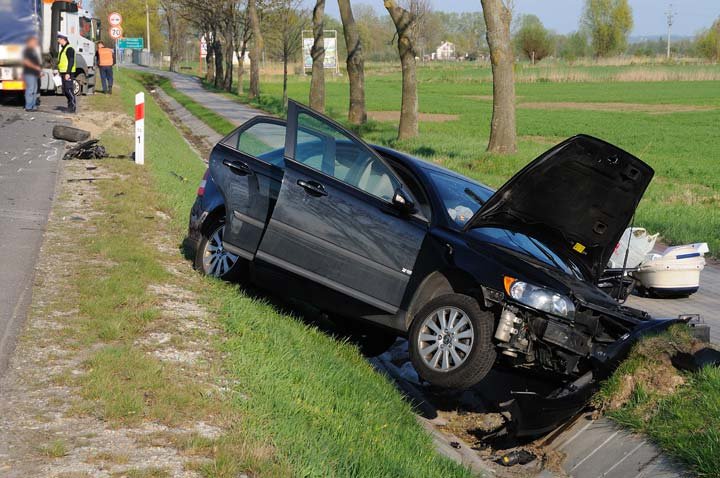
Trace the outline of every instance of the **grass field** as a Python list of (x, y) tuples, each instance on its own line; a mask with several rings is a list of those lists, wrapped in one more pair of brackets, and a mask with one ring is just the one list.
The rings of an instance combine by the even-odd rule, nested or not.
[[(421, 117), (419, 138), (401, 142), (395, 141), (397, 121), (371, 121), (359, 131), (369, 141), (391, 146), (445, 166), (497, 187), (530, 160), (564, 138), (580, 133), (591, 134), (618, 145), (649, 163), (657, 174), (638, 210), (636, 224), (661, 233), (668, 243), (708, 242), (714, 255), (720, 254), (720, 106), (720, 65), (636, 65), (531, 67), (527, 65), (519, 66), (517, 125), (519, 138), (519, 152), (506, 158), (485, 153), (489, 133), (492, 87), (489, 67), (468, 64), (440, 64), (418, 69), (420, 113), (447, 115), (451, 117)], [(400, 109), (400, 75), (396, 66), (369, 64), (366, 73), (366, 102), (371, 117), (392, 118), (391, 113)], [(326, 104), (329, 115), (341, 121), (346, 116), (348, 95), (346, 79), (329, 77), (326, 86)], [(263, 76), (261, 99), (252, 104), (281, 115), (281, 76)], [(310, 77), (292, 76), (289, 80), (289, 97), (307, 103)], [(695, 79), (691, 81), (657, 81), (668, 77)], [(616, 81), (620, 78), (646, 81)], [(535, 76), (535, 81), (521, 81)]]

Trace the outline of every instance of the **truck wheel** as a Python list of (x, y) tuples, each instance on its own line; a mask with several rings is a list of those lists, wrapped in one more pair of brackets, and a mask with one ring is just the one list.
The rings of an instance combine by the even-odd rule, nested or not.
[(73, 92), (75, 96), (79, 96), (82, 94), (83, 88), (86, 82), (86, 78), (84, 73), (79, 73), (73, 80)]
[(476, 384), (485, 377), (494, 364), (496, 355), (492, 340), (494, 318), (491, 312), (482, 310), (479, 304), (474, 298), (459, 294), (448, 294), (433, 299), (422, 308), (413, 319), (408, 339), (411, 360), (420, 377), (434, 385), (445, 388), (462, 389), (468, 388)]

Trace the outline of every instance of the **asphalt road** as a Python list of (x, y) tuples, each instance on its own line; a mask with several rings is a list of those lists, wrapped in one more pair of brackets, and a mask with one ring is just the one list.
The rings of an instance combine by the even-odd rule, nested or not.
[(24, 323), (31, 297), (36, 260), (41, 244), (55, 190), (55, 183), (65, 142), (52, 139), (52, 127), (58, 123), (66, 123), (57, 109), (65, 103), (63, 97), (43, 97), (40, 113), (27, 113), (16, 103), (4, 101), (0, 104), (0, 375), (6, 368), (18, 333)]

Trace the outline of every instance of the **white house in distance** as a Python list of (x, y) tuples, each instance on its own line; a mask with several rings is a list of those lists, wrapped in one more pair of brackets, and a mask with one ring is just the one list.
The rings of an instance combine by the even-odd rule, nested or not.
[(434, 60), (456, 60), (455, 46), (452, 42), (443, 41), (432, 56)]

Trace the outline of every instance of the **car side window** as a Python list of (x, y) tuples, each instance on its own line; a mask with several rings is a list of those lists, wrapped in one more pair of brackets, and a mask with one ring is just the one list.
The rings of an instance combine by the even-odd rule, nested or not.
[(283, 167), (283, 161), (286, 129), (285, 125), (268, 122), (258, 122), (244, 130), (239, 130), (225, 139), (223, 143), (243, 153), (257, 158), (280, 167)]
[[(395, 190), (400, 185), (391, 169), (371, 153), (365, 146), (343, 132), (324, 122), (304, 112), (299, 112), (298, 117), (298, 130), (296, 146), (296, 160), (348, 184), (386, 201), (391, 201)], [(314, 161), (302, 161), (301, 157), (308, 154), (307, 150), (314, 150)]]

